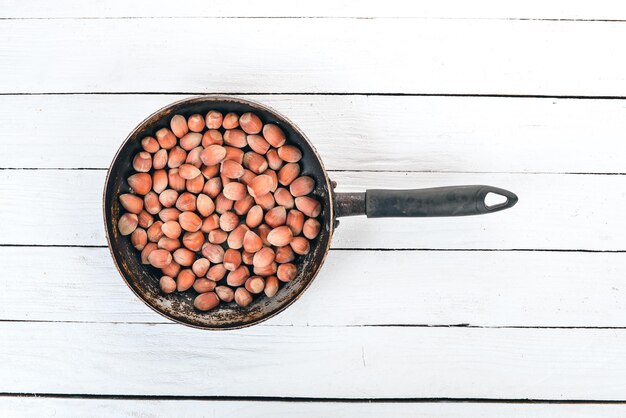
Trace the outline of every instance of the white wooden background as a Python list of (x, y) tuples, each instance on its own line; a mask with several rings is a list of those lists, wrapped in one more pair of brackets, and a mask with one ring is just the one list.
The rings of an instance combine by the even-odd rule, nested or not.
[[(626, 6), (617, 1), (505, 2), (493, 0), (426, 2), (408, 9), (405, 1), (319, 1), (311, 2), (235, 0), (229, 2), (161, 1), (45, 1), (1, 0), (0, 5), (0, 337), (0, 416), (237, 416), (298, 417), (339, 416), (622, 417), (626, 415), (626, 145)], [(513, 190), (521, 199), (516, 208), (481, 218), (342, 220), (323, 271), (296, 305), (261, 326), (230, 332), (205, 332), (173, 324), (149, 310), (122, 283), (107, 252), (101, 216), (101, 191), (109, 161), (126, 134), (150, 112), (177, 99), (200, 93), (236, 94), (270, 104), (300, 125), (314, 142), (341, 191), (484, 183)]]

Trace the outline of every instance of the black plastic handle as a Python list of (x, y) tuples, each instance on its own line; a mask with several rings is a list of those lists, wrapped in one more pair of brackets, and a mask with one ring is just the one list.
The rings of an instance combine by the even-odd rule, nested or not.
[[(366, 214), (369, 218), (383, 217), (439, 217), (477, 215), (490, 213), (506, 209), (515, 205), (518, 200), (517, 196), (510, 191), (490, 186), (480, 185), (468, 185), (406, 190), (384, 190), (376, 189), (368, 190), (364, 193), (337, 193), (337, 217)], [(484, 200), (489, 192), (506, 198), (503, 203), (488, 206)]]

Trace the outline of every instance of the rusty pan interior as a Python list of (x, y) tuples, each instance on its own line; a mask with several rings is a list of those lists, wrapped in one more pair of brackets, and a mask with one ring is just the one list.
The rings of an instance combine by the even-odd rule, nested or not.
[[(308, 139), (293, 123), (272, 109), (260, 104), (239, 98), (216, 96), (202, 96), (178, 101), (154, 113), (133, 130), (120, 147), (109, 169), (105, 182), (103, 209), (108, 245), (117, 268), (126, 283), (138, 297), (154, 310), (164, 316), (182, 324), (204, 329), (232, 329), (252, 325), (269, 318), (283, 310), (296, 300), (310, 284), (320, 269), (328, 250), (333, 230), (334, 211), (332, 189), (320, 158)], [(301, 161), (302, 173), (315, 179), (316, 185), (313, 195), (322, 203), (323, 209), (318, 219), (322, 226), (320, 234), (311, 244), (311, 251), (297, 260), (298, 270), (297, 278), (284, 285), (272, 299), (262, 294), (256, 295), (253, 302), (243, 309), (233, 302), (229, 304), (222, 303), (217, 309), (207, 312), (196, 311), (192, 303), (197, 294), (192, 288), (185, 293), (162, 294), (159, 287), (160, 270), (141, 263), (139, 252), (132, 247), (129, 237), (120, 236), (117, 225), (121, 212), (118, 198), (119, 194), (131, 192), (126, 180), (133, 172), (132, 157), (141, 150), (140, 140), (146, 136), (154, 136), (158, 129), (169, 126), (169, 121), (174, 114), (181, 114), (187, 117), (196, 113), (204, 115), (210, 110), (217, 110), (223, 113), (234, 112), (240, 114), (250, 111), (256, 113), (264, 123), (275, 123), (283, 129), (287, 136), (287, 142), (298, 146), (304, 155)]]

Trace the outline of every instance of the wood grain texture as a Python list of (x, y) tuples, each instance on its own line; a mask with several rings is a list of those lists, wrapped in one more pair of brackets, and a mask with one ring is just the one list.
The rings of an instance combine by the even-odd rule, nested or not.
[(138, 0), (131, 2), (120, 0), (110, 0), (105, 3), (94, 0), (79, 1), (62, 0), (52, 3), (41, 0), (26, 2), (15, 0), (5, 0), (0, 18), (100, 18), (123, 17), (268, 17), (382, 17), (455, 18), (522, 18), (546, 19), (626, 19), (626, 13), (615, 1), (599, 0), (592, 4), (582, 1), (571, 1), (566, 4), (561, 4), (557, 2), (547, 3), (536, 0), (507, 5), (495, 0), (478, 0), (471, 3), (455, 0), (419, 3), (409, 3), (399, 0), (382, 2), (371, 0), (359, 1), (358, 6), (347, 0), (321, 0), (314, 2), (295, 2), (284, 0), (275, 0), (260, 2), (252, 0), (240, 0), (222, 3), (187, 0), (178, 2)]
[[(332, 248), (490, 249), (626, 250), (626, 236), (620, 232), (626, 228), (626, 221), (618, 209), (626, 205), (626, 194), (618, 191), (626, 189), (626, 176), (546, 175), (510, 174), (335, 172), (330, 177), (339, 183), (337, 191), (362, 191), (368, 188), (415, 188), (465, 184), (486, 184), (508, 189), (518, 194), (520, 201), (513, 209), (477, 217), (438, 218), (368, 219), (364, 217), (343, 218), (333, 240)], [(51, 245), (105, 245), (101, 203), (105, 171), (66, 170), (2, 170), (0, 174), (0, 217), (5, 220), (0, 226), (0, 244)]]
[(251, 396), (373, 398), (437, 397), (625, 400), (624, 390), (626, 330), (572, 330), (430, 328), (385, 327), (380, 328), (260, 327), (230, 332), (207, 332), (179, 326), (161, 325), (9, 323), (0, 323), (0, 350), (3, 354), (0, 387), (1, 392), (211, 396)]
[[(0, 113), (2, 124), (0, 169), (0, 336), (0, 393), (159, 396), (255, 397), (255, 401), (27, 398), (0, 396), (0, 416), (332, 416), (624, 416), (625, 405), (397, 402), (403, 398), (509, 399), (626, 401), (626, 318), (622, 282), (626, 263), (625, 180), (624, 171), (622, 134), (625, 130), (626, 63), (621, 42), (626, 37), (626, 8), (612, 1), (507, 4), (493, 0), (431, 2), (408, 6), (401, 2), (303, 2), (238, 0), (234, 2), (61, 1), (55, 2), (6, 0), (0, 11)], [(172, 324), (150, 311), (123, 285), (106, 248), (79, 248), (105, 245), (101, 215), (101, 193), (106, 169), (119, 143), (136, 124), (155, 109), (190, 93), (244, 93), (276, 108), (298, 123), (316, 144), (340, 191), (481, 183), (508, 188), (521, 196), (515, 209), (484, 217), (433, 219), (342, 219), (325, 267), (309, 291), (292, 308), (261, 326), (232, 332), (205, 332)], [(394, 403), (260, 402), (260, 397), (395, 399)]]
[[(626, 108), (623, 100), (586, 100), (472, 97), (434, 97), (253, 95), (246, 98), (268, 104), (286, 115), (301, 127), (318, 149), (327, 168), (333, 170), (369, 170), (471, 172), (621, 173), (626, 171), (622, 156), (623, 134), (626, 130)], [(57, 168), (107, 168), (120, 143), (141, 120), (163, 106), (189, 96), (173, 95), (54, 95), (50, 96), (0, 96), (0, 117), (4, 122), (0, 143), (4, 151), (0, 156), (0, 167)], [(28, 152), (23, 151), (25, 142), (29, 144)]]
[(329, 416), (377, 418), (382, 416), (429, 417), (447, 418), (460, 417), (500, 418), (504, 416), (513, 418), (530, 417), (544, 418), (562, 416), (573, 418), (587, 418), (591, 416), (603, 418), (622, 418), (626, 412), (625, 405), (509, 404), (430, 402), (409, 403), (389, 402), (382, 403), (360, 402), (299, 402), (277, 401), (235, 401), (163, 400), (109, 399), (69, 399), (26, 397), (0, 397), (0, 412), (3, 416), (20, 417), (46, 416), (83, 417), (96, 415), (113, 417), (161, 417), (182, 416), (192, 418), (196, 417), (251, 416), (262, 418), (316, 418), (322, 416)]
[[(5, 20), (0, 22), (1, 55), (3, 60), (0, 70), (0, 93), (65, 92), (287, 92), (505, 94), (540, 95), (626, 95), (626, 62), (621, 59), (620, 48), (613, 40), (626, 37), (626, 26), (620, 23), (499, 20), (484, 20), (338, 19), (254, 19), (245, 21), (228, 19), (135, 19), (65, 20), (61, 25), (55, 20)], [(202, 53), (209, 43), (211, 53)]]
[[(464, 324), (472, 326), (501, 327), (519, 326), (556, 327), (626, 327), (626, 299), (623, 286), (623, 272), (626, 268), (626, 254), (602, 253), (500, 252), (397, 251), (389, 252), (365, 251), (331, 251), (321, 272), (311, 287), (298, 301), (284, 312), (264, 324), (268, 326), (307, 326), (422, 325), (434, 326)], [(0, 320), (37, 321), (129, 322), (171, 323), (148, 308), (128, 289), (115, 269), (107, 249), (97, 248), (0, 248), (0, 262), (4, 272), (0, 277)]]

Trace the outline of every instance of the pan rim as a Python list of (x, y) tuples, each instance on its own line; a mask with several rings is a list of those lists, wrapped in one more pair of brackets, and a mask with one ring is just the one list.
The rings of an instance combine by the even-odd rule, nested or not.
[[(139, 123), (127, 136), (121, 143), (111, 161), (106, 173), (102, 197), (102, 211), (108, 249), (116, 269), (124, 282), (141, 301), (156, 313), (176, 323), (197, 329), (217, 331), (225, 331), (246, 328), (260, 323), (270, 319), (282, 312), (290, 306), (303, 295), (317, 277), (328, 255), (335, 227), (334, 191), (322, 159), (317, 150), (303, 131), (292, 121), (281, 113), (266, 105), (255, 101), (235, 96), (206, 94), (208, 95), (196, 95), (172, 102), (150, 114)], [(252, 321), (219, 327), (195, 324), (187, 322), (160, 310), (143, 297), (131, 284), (120, 268), (113, 246), (111, 238), (112, 232), (109, 227), (106, 204), (107, 198), (107, 189), (110, 181), (113, 167), (120, 157), (122, 150), (131, 139), (140, 131), (146, 128), (152, 120), (160, 114), (181, 105), (193, 104), (199, 102), (231, 102), (244, 104), (266, 113), (276, 116), (284, 121), (307, 143), (321, 167), (327, 191), (326, 201), (329, 212), (328, 224), (329, 232), (323, 255), (310, 279), (305, 284), (301, 290), (274, 311)]]

